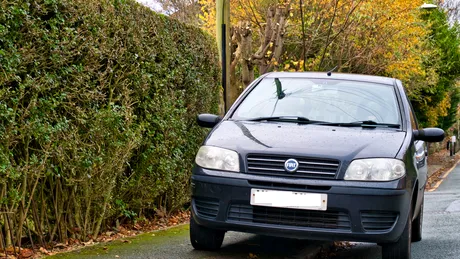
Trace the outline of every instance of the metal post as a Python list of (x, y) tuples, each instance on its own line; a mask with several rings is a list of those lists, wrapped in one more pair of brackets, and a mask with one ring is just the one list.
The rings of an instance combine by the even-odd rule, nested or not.
[(226, 28), (226, 24), (222, 22), (222, 39), (221, 44), (222, 52), (221, 50), (222, 70), (222, 81), (224, 105), (225, 113), (228, 109), (227, 105), (228, 101), (227, 94), (227, 51)]
[(226, 54), (224, 70), (225, 72), (225, 77), (222, 79), (225, 80), (226, 91), (227, 95), (225, 103), (226, 108), (226, 112), (228, 111), (233, 101), (234, 95), (234, 90), (231, 86), (230, 79), (230, 71), (231, 53), (230, 43), (231, 44), (230, 36), (231, 38), (230, 31), (231, 26), (230, 21), (230, 0), (224, 0), (224, 12), (223, 17), (225, 26), (225, 30), (223, 42), (226, 44), (225, 48), (222, 52)]
[(218, 43), (219, 55), (221, 63), (222, 73), (222, 82), (223, 94), (224, 108), (225, 112), (228, 110), (231, 102), (229, 87), (230, 87), (230, 65), (231, 55), (229, 46), (230, 42), (229, 35), (230, 37), (230, 0), (216, 0), (216, 38)]
[(301, 17), (302, 31), (302, 43), (303, 51), (302, 49), (303, 57), (303, 68), (302, 66), (304, 73), (306, 70), (306, 40), (305, 27), (305, 23), (304, 19), (305, 19), (303, 12), (303, 1), (301, 0), (299, 2), (300, 13)]

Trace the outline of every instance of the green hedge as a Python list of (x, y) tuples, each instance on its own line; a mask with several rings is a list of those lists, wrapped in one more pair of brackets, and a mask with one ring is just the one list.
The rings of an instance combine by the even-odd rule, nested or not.
[(5, 214), (0, 215), (0, 223), (4, 235), (13, 230), (16, 243), (29, 230), (42, 242), (73, 237), (85, 239), (90, 238), (117, 219), (142, 215), (152, 216), (156, 209), (167, 211), (180, 207), (187, 201), (190, 173), (195, 153), (206, 133), (195, 124), (196, 114), (203, 112), (217, 112), (218, 102), (219, 68), (215, 41), (199, 29), (182, 24), (165, 16), (156, 14), (131, 0), (0, 0), (0, 211), (9, 211), (11, 216), (7, 222)]

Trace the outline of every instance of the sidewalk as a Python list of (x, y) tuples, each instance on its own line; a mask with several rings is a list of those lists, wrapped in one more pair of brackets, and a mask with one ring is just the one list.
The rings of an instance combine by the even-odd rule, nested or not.
[(436, 153), (434, 153), (428, 156), (428, 180), (426, 190), (432, 191), (438, 187), (441, 182), (444, 178), (446, 173), (454, 167), (460, 159), (460, 152), (456, 152), (455, 156), (451, 156), (448, 150), (444, 149)]
[(456, 155), (454, 156), (450, 156), (449, 150), (444, 149), (435, 153), (431, 154), (428, 155), (428, 176), (430, 176), (437, 172), (440, 169), (445, 168), (449, 168), (454, 165), (454, 161), (458, 158), (460, 158), (460, 153), (456, 153)]
[(425, 201), (423, 239), (421, 242), (412, 244), (412, 252), (413, 258), (435, 258), (439, 259), (450, 258), (460, 258), (460, 248), (459, 244), (460, 236), (460, 165), (458, 165), (446, 178), (436, 191), (425, 194)]

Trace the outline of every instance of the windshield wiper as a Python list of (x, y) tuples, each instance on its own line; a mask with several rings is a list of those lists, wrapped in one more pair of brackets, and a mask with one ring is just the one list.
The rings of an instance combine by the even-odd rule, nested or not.
[(361, 121), (351, 122), (351, 124), (355, 123), (356, 124), (361, 124), (362, 127), (366, 126), (384, 126), (392, 128), (399, 128), (400, 126), (400, 124), (385, 123), (381, 123), (371, 120), (364, 120), (366, 121)]
[(340, 123), (330, 122), (322, 123), (318, 123), (318, 125), (338, 126), (349, 127), (356, 127), (371, 128), (382, 127), (395, 128), (399, 128), (400, 126), (400, 124), (380, 123), (376, 122), (372, 120), (367, 120), (363, 121), (358, 121), (346, 123)]
[(308, 119), (309, 118), (298, 116), (273, 116), (269, 117), (260, 117), (249, 119), (245, 119), (245, 121), (277, 121), (294, 122), (298, 123), (313, 122)]
[(371, 120), (363, 121), (359, 121), (346, 123), (336, 122), (331, 122), (311, 120), (305, 117), (299, 116), (269, 116), (265, 117), (260, 117), (248, 119), (242, 119), (245, 121), (273, 121), (290, 122), (306, 124), (310, 124), (328, 126), (352, 127), (374, 128), (378, 127), (399, 128), (400, 126), (399, 124), (379, 123)]

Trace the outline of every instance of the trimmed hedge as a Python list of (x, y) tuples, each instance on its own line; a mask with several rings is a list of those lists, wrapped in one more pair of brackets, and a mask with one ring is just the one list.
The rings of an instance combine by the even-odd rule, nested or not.
[(195, 124), (196, 114), (203, 112), (217, 112), (218, 104), (219, 69), (217, 50), (211, 37), (198, 29), (157, 14), (131, 0), (0, 0), (0, 211), (9, 211), (10, 218), (0, 214), (0, 224), (4, 236), (12, 230), (17, 243), (28, 228), (42, 242), (72, 238), (89, 239), (120, 218), (140, 216), (153, 216), (156, 210), (167, 211), (178, 208), (188, 201), (190, 172), (195, 153), (206, 133)]

